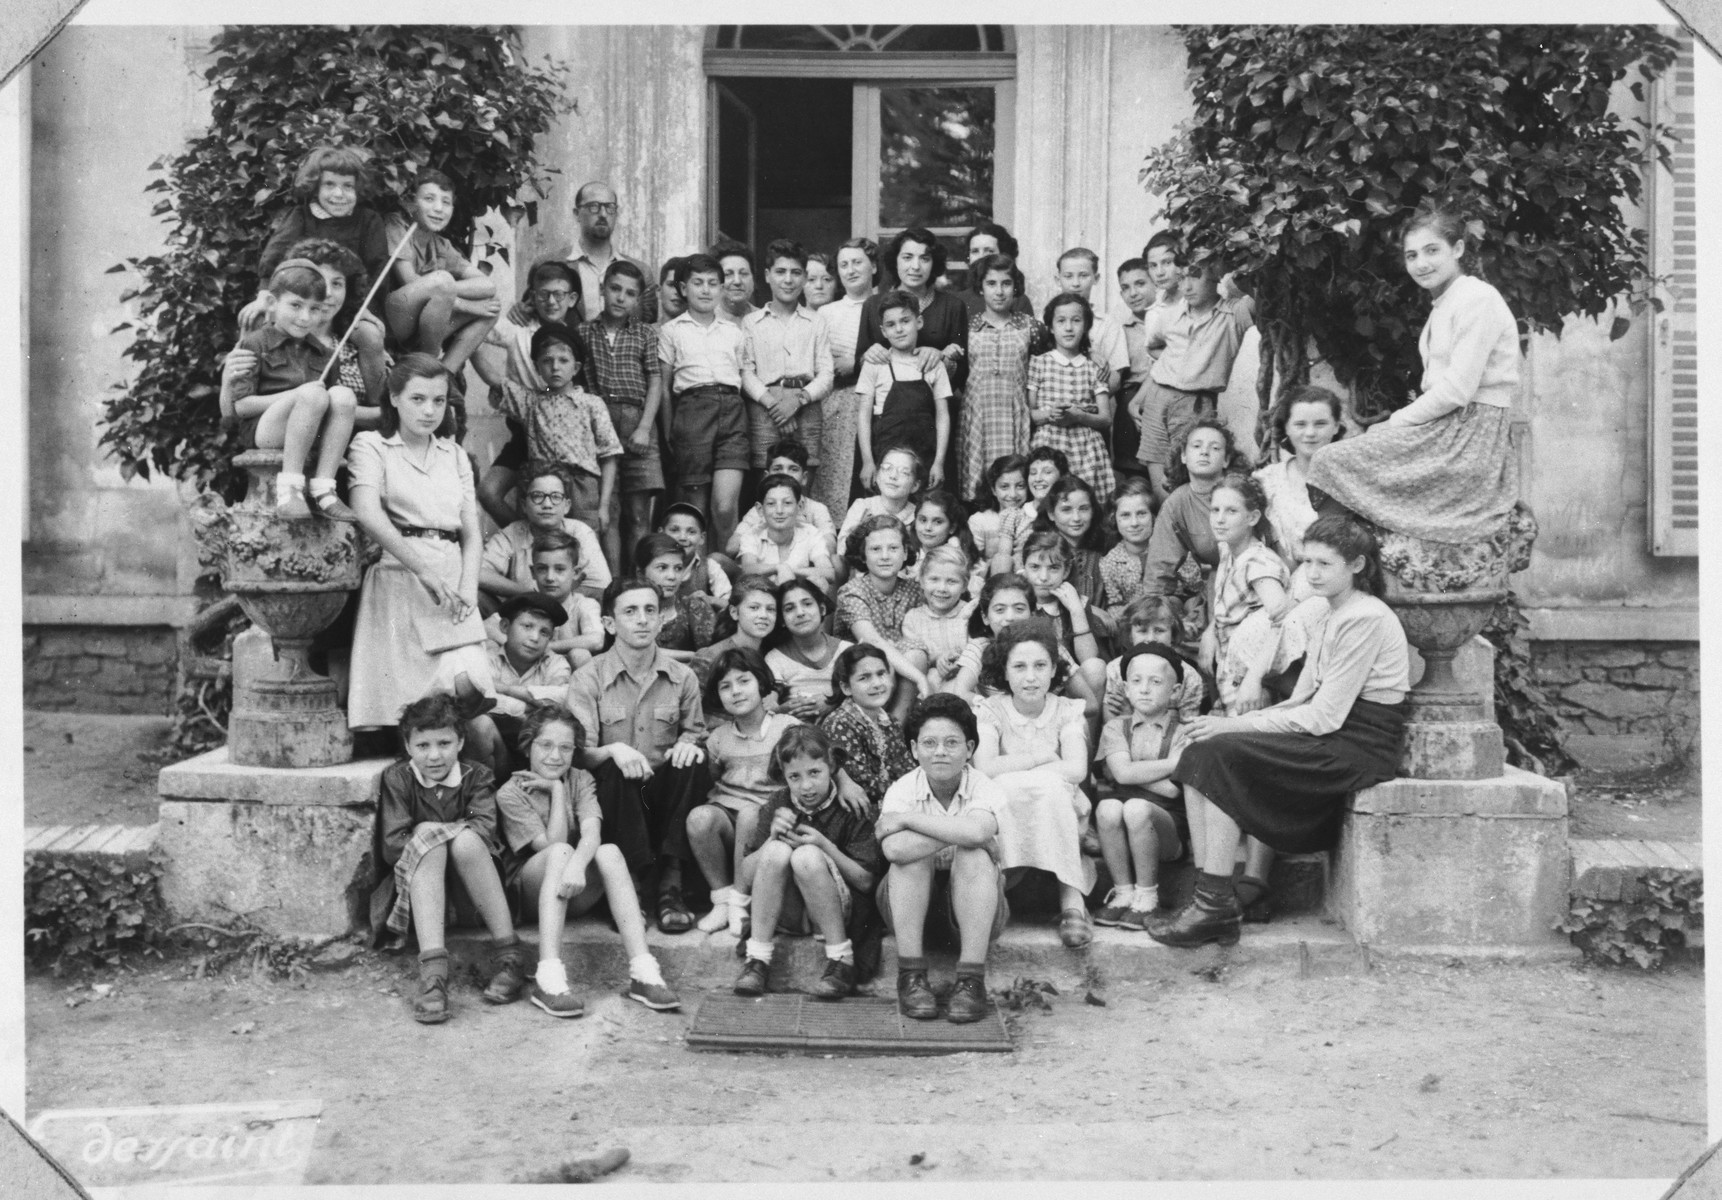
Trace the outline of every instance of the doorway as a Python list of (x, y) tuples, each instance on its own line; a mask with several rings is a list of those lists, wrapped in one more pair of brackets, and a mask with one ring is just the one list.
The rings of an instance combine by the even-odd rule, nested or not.
[(716, 116), (714, 238), (733, 238), (761, 252), (773, 239), (796, 240), (808, 250), (831, 252), (852, 233), (853, 84), (842, 80), (783, 78), (715, 78)]
[(965, 285), (963, 234), (981, 218), (1009, 223), (1014, 81), (947, 79), (853, 79), (713, 75), (713, 114), (708, 141), (710, 158), (708, 224), (713, 239), (732, 238), (760, 251), (774, 238), (793, 238), (809, 251), (833, 252), (843, 240), (862, 235), (883, 243), (905, 227), (925, 226), (946, 245), (949, 286)]

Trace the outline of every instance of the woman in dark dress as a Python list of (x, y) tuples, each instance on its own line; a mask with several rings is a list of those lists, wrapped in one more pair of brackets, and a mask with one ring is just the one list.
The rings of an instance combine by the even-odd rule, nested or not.
[(1350, 794), (1397, 775), (1409, 685), (1407, 641), (1396, 615), (1378, 596), (1381, 586), (1378, 544), (1368, 529), (1341, 515), (1319, 518), (1304, 535), (1305, 566), (1313, 593), (1326, 598), (1331, 608), (1319, 645), (1309, 656), (1291, 698), (1280, 704), (1232, 717), (1198, 716), (1172, 752), (1178, 763), (1169, 778), (1182, 786), (1198, 873), (1195, 898), (1177, 913), (1148, 923), (1148, 935), (1167, 945), (1184, 946), (1238, 941), (1242, 910), (1231, 874), (1239, 839), (1245, 833), (1284, 853), (1309, 852), (1331, 846)]

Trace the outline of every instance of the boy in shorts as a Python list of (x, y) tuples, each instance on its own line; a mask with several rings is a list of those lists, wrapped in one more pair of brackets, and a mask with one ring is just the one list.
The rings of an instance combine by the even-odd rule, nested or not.
[(623, 449), (614, 495), (619, 499), (618, 511), (610, 515), (603, 530), (607, 557), (619, 563), (624, 547), (629, 551), (650, 530), (653, 505), (665, 482), (658, 451), (657, 424), (662, 394), (657, 328), (642, 321), (638, 312), (647, 281), (637, 265), (626, 259), (614, 259), (603, 275), (603, 309), (599, 318), (577, 329), (588, 389), (603, 399)]
[(373, 894), (373, 916), (386, 911), (386, 922), (373, 920), (373, 927), (404, 939), (410, 924), (418, 939), (420, 988), (412, 1012), (418, 1023), (436, 1024), (448, 1020), (448, 955), (445, 944), (445, 910), (451, 873), (481, 915), (493, 941), (495, 969), (482, 999), (498, 1005), (518, 999), (525, 982), (523, 949), (513, 926), (496, 859), (499, 849), (493, 775), (485, 765), (459, 761), (464, 742), (461, 717), (455, 700), (439, 693), (413, 702), (401, 712), (398, 725), (406, 757), (381, 774), (372, 861), (392, 871)]
[[(756, 483), (768, 470), (774, 444), (785, 437), (796, 437), (807, 449), (818, 450), (822, 426), (821, 401), (833, 390), (834, 362), (825, 320), (803, 304), (807, 263), (806, 251), (795, 241), (780, 239), (768, 244), (765, 260), (771, 295), (768, 305), (741, 319), (746, 336), (740, 385), (748, 400), (752, 464)], [(819, 463), (809, 453), (803, 470), (816, 469)]]
[(1009, 920), (997, 848), (998, 816), (1008, 802), (995, 783), (970, 764), (978, 742), (977, 722), (971, 705), (955, 695), (940, 693), (916, 702), (904, 723), (904, 734), (920, 767), (894, 782), (884, 795), (875, 831), (889, 866), (876, 892), (876, 901), (887, 928), (897, 936), (899, 1007), (904, 1016), (922, 1021), (938, 1017), (938, 1000), (928, 981), (923, 939), (927, 918), (935, 908), (944, 912), (961, 939), (955, 986), (948, 1001), (947, 1019), (958, 1024), (981, 1020), (987, 1010), (985, 968), (988, 951)]
[(413, 219), (410, 226), (397, 219), (388, 227), (391, 247), (404, 237), (411, 240), (393, 264), (393, 289), (384, 304), (389, 331), (404, 348), (438, 356), (456, 380), (473, 352), (481, 345), (502, 312), (493, 281), (460, 253), (443, 233), (454, 216), (455, 190), (451, 178), (436, 170), (425, 170), (416, 177), (407, 208)]
[(1237, 290), (1229, 275), (1222, 277), (1218, 266), (1211, 262), (1186, 269), (1181, 280), (1182, 298), (1166, 309), (1156, 310), (1145, 328), (1146, 349), (1159, 354), (1140, 393), (1141, 439), (1138, 457), (1146, 466), (1157, 497), (1163, 502), (1168, 494), (1167, 471), (1173, 456), (1173, 433), (1198, 417), (1215, 414), (1219, 395), (1227, 386), (1245, 335), (1254, 324), (1254, 301)]
[(1123, 658), (1123, 670), (1131, 711), (1108, 721), (1099, 736), (1096, 773), (1101, 798), (1094, 811), (1101, 851), (1115, 885), (1094, 917), (1096, 924), (1142, 929), (1159, 905), (1157, 878), (1158, 864), (1179, 858), (1188, 833), (1181, 788), (1168, 779), (1177, 763), (1182, 741), (1179, 709), (1184, 663), (1169, 647), (1153, 642), (1135, 645)]
[[(325, 386), (322, 376), (331, 356), (312, 336), (329, 293), (319, 266), (305, 259), (287, 259), (277, 267), (270, 279), (266, 327), (241, 338), (235, 353), (224, 366), (219, 402), (224, 426), (237, 427), (245, 449), (281, 449), (282, 466), (276, 482), (276, 514), (288, 520), (305, 519), (312, 515), (305, 493), (328, 518), (350, 523), (357, 519), (336, 494), (335, 472), (342, 464), (355, 423), (359, 399), (349, 386)], [(314, 446), (317, 450), (315, 469), (307, 484), (304, 468)]]
[(750, 454), (747, 416), (740, 387), (745, 336), (737, 323), (718, 316), (719, 297), (723, 289), (723, 269), (711, 255), (695, 254), (685, 259), (679, 281), (687, 297), (688, 309), (660, 329), (659, 356), (670, 381), (669, 443), (674, 447), (678, 476), (678, 499), (711, 512), (715, 546), (726, 545), (737, 521), (740, 493)]

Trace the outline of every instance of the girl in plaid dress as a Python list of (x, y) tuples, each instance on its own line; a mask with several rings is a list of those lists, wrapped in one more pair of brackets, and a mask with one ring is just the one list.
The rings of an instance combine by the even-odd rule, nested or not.
[(1081, 476), (1093, 485), (1099, 505), (1109, 505), (1116, 484), (1104, 433), (1111, 428), (1113, 407), (1105, 369), (1088, 357), (1088, 335), (1093, 323), (1092, 309), (1082, 297), (1068, 292), (1055, 297), (1045, 308), (1045, 322), (1052, 335), (1055, 348), (1030, 360), (1026, 388), (1033, 432), (1032, 445), (1060, 448), (1068, 459), (1070, 473)]
[(971, 319), (969, 333), (970, 375), (959, 428), (960, 488), (964, 499), (987, 500), (984, 476), (988, 465), (1001, 456), (1019, 453), (1027, 445), (1031, 432), (1025, 388), (1031, 356), (1047, 348), (1048, 338), (1042, 322), (1014, 309), (1018, 296), (1014, 259), (996, 253), (972, 265), (970, 277), (978, 279), (986, 308)]

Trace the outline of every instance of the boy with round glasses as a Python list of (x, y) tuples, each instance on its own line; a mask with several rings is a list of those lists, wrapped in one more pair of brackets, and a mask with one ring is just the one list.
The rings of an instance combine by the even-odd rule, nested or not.
[(924, 938), (928, 915), (938, 910), (958, 934), (960, 944), (955, 986), (947, 1003), (946, 1018), (955, 1023), (978, 1022), (987, 1012), (985, 969), (988, 950), (1008, 922), (1009, 910), (998, 860), (999, 813), (1007, 806), (1004, 794), (971, 761), (979, 741), (977, 721), (971, 705), (953, 694), (935, 694), (917, 702), (904, 723), (904, 732), (918, 768), (894, 782), (883, 797), (875, 832), (889, 866), (875, 893), (878, 909), (897, 940), (899, 1006), (904, 1016), (923, 1021), (938, 1017), (939, 1001), (928, 982)]

